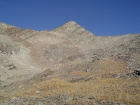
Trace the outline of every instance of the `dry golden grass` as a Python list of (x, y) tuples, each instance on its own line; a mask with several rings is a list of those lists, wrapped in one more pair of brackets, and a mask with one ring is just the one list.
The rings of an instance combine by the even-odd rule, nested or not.
[[(68, 81), (55, 77), (55, 79), (46, 80), (42, 81), (34, 82), (22, 87), (22, 88), (17, 91), (13, 91), (13, 92), (8, 94), (8, 97), (18, 96), (27, 97), (36, 97), (55, 96), (61, 94), (67, 94), (73, 96), (92, 96), (99, 99), (111, 101), (124, 102), (131, 104), (140, 104), (140, 78), (133, 78), (129, 79), (119, 78), (104, 78), (100, 77), (95, 79), (92, 79), (88, 81), (84, 81), (72, 82)], [(98, 66), (99, 65), (102, 67), (98, 70), (88, 72), (82, 71), (74, 71), (70, 73), (69, 74), (69, 75), (74, 76), (79, 75), (84, 78), (91, 76), (94, 76), (94, 74), (102, 75), (103, 74), (117, 73), (118, 74), (124, 72), (127, 70), (126, 66), (124, 63), (117, 61), (105, 59), (103, 59), (98, 62), (94, 62), (93, 66), (94, 65)], [(65, 74), (66, 73), (62, 74), (65, 75)]]
[(17, 91), (10, 94), (13, 96), (32, 97), (43, 97), (52, 95), (67, 94), (74, 96), (93, 96), (99, 99), (122, 102), (137, 104), (140, 103), (140, 88), (139, 86), (140, 82), (140, 78), (133, 79), (129, 79), (125, 80), (125, 79), (105, 78), (107, 79), (100, 79), (92, 80), (85, 82), (83, 81), (79, 82), (75, 82), (73, 83), (68, 81), (57, 79), (46, 80), (44, 81), (38, 82), (28, 85), (24, 87), (19, 91)]
[[(71, 75), (71, 77), (77, 76), (77, 77), (79, 76), (84, 78), (88, 77), (86, 78), (90, 77), (101, 78), (103, 74), (104, 75), (119, 74), (131, 72), (132, 71), (128, 70), (126, 64), (122, 62), (109, 59), (101, 59), (100, 61), (92, 63), (93, 64), (87, 65), (92, 68), (97, 68), (97, 70), (91, 70), (90, 72), (86, 72), (86, 70), (81, 71), (81, 68), (77, 68), (76, 67), (77, 71), (70, 72), (69, 75)], [(62, 75), (66, 75), (65, 73)]]
[(124, 62), (112, 60), (113, 59), (102, 59), (98, 62), (93, 63), (95, 64), (93, 65), (98, 66), (100, 67), (99, 71), (100, 69), (103, 74), (110, 73), (119, 73), (126, 72), (127, 68), (126, 64)]

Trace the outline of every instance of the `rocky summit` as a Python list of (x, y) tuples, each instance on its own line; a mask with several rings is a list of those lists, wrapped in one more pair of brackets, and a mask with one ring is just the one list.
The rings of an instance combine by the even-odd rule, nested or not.
[(97, 36), (88, 31), (73, 21), (71, 21), (58, 28), (48, 31), (38, 31), (30, 29), (24, 29), (3, 23), (0, 23), (0, 105), (140, 105), (140, 34), (131, 34), (115, 36)]

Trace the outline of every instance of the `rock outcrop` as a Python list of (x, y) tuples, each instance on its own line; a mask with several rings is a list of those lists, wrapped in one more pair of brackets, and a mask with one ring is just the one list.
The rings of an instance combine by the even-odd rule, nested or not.
[[(117, 79), (125, 80), (130, 79), (134, 79), (135, 82), (132, 82), (132, 84), (128, 83), (128, 87), (134, 83), (139, 83), (139, 71), (135, 71), (140, 69), (140, 34), (131, 35), (111, 36), (97, 36), (88, 31), (73, 21), (71, 21), (58, 28), (48, 31), (37, 31), (29, 29), (24, 29), (17, 27), (5, 24), (6, 23), (0, 23), (0, 94), (0, 98), (1, 102), (7, 99), (6, 92), (10, 94), (8, 99), (16, 95), (21, 96), (24, 94), (25, 100), (32, 94), (38, 97), (45, 96), (43, 93), (47, 87), (41, 81), (47, 82), (54, 81), (53, 85), (56, 89), (62, 86), (64, 90), (70, 87), (72, 88), (76, 86), (82, 86), (83, 80), (89, 89), (83, 93), (69, 92), (70, 95), (74, 94), (77, 95), (89, 95), (90, 88), (88, 87), (90, 82), (95, 83), (94, 81), (96, 80), (100, 82), (104, 80), (111, 81), (113, 80), (119, 83)], [(100, 101), (96, 102), (97, 105), (103, 105), (113, 102), (111, 103), (115, 105), (115, 101), (122, 102), (123, 97), (120, 95), (119, 99), (116, 98), (118, 93), (114, 93), (115, 95), (107, 99), (110, 96), (105, 96), (107, 91), (111, 94), (112, 92), (108, 91), (106, 87), (101, 84), (98, 89), (104, 90), (101, 96), (94, 94), (98, 99), (109, 100), (104, 102)], [(129, 103), (130, 104), (134, 102), (133, 98), (135, 98), (135, 102), (139, 104), (140, 101), (136, 100), (140, 96), (134, 95), (132, 99), (130, 95), (129, 99), (131, 100), (124, 99), (123, 103)], [(58, 79), (58, 83), (62, 79), (62, 83), (58, 84), (52, 79)], [(81, 104), (80, 99), (75, 101), (71, 98), (72, 102), (76, 102)], [(16, 100), (20, 100), (19, 102), (21, 105), (23, 98), (16, 98)], [(122, 87), (124, 91), (126, 91), (126, 87), (122, 82)], [(8, 102), (11, 103), (19, 103), (15, 102), (15, 98)], [(31, 99), (35, 104), (35, 100), (45, 100), (43, 99)], [(84, 87), (80, 87), (81, 91), (83, 91)], [(58, 94), (55, 90), (51, 93), (54, 95), (55, 91)], [(106, 85), (111, 87), (113, 89), (112, 85)], [(27, 87), (29, 90), (24, 91)], [(9, 104), (5, 101), (5, 105)], [(129, 87), (133, 89), (132, 90), (137, 88)], [(32, 87), (31, 93), (29, 91)], [(115, 87), (116, 91), (120, 91), (122, 90), (117, 90)], [(17, 93), (19, 90), (21, 94)], [(26, 95), (23, 93), (29, 93)], [(37, 93), (35, 92), (33, 91), (38, 91)], [(67, 103), (66, 101), (62, 103)], [(70, 102), (67, 102), (71, 105)], [(55, 86), (56, 84), (59, 86)], [(35, 88), (31, 86), (37, 87)], [(39, 90), (35, 90), (39, 88)], [(87, 100), (83, 102), (87, 102)], [(110, 84), (111, 82), (107, 83)], [(41, 84), (40, 86), (37, 85)], [(89, 102), (92, 103), (92, 101)]]

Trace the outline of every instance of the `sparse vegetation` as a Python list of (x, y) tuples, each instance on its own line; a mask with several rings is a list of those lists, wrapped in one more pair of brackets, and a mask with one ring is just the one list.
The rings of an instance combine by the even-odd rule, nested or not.
[(0, 23), (0, 105), (10, 105), (12, 104), (19, 105), (23, 104), (28, 105), (40, 105), (45, 104), (50, 105), (54, 104), (55, 105), (120, 105), (120, 103), (124, 103), (124, 105), (140, 105), (140, 77), (139, 73), (140, 65), (140, 39), (139, 41), (140, 35), (132, 35), (114, 36), (98, 37), (87, 31), (79, 25), (72, 21), (70, 21), (59, 28), (49, 31), (43, 31), (39, 32), (34, 30), (28, 29), (23, 29), (12, 26), (2, 23)]
[(114, 78), (107, 78), (105, 79), (98, 79), (86, 81), (76, 82), (72, 82), (64, 80), (56, 79), (47, 80), (39, 82), (36, 82), (23, 87), (18, 91), (13, 92), (10, 94), (7, 94), (10, 96), (11, 94), (11, 98), (12, 96), (31, 97), (35, 97), (37, 98), (49, 96), (55, 96), (61, 94), (67, 94), (75, 97), (78, 96), (92, 96), (97, 98), (97, 99), (114, 101), (119, 102), (124, 102), (130, 104), (140, 104), (140, 83), (139, 84), (140, 78), (126, 79), (121, 79), (123, 78), (118, 79)]

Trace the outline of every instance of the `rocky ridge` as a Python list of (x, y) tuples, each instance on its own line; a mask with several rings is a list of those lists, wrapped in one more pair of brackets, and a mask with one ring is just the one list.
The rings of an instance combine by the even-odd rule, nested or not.
[[(68, 84), (66, 88), (71, 87), (69, 90), (73, 87), (76, 91), (78, 86), (85, 86), (82, 84), (89, 86), (88, 83), (94, 83), (94, 81), (98, 81), (102, 83), (99, 87), (99, 92), (103, 90), (102, 94), (106, 95), (105, 91), (111, 94), (105, 97), (109, 97), (108, 99), (93, 92), (94, 94), (89, 93), (81, 88), (81, 94), (77, 93), (77, 92), (68, 93), (64, 91), (58, 94), (54, 92), (59, 89), (60, 85), (52, 91), (56, 94), (51, 93), (49, 94), (57, 98), (61, 94), (66, 93), (71, 96), (68, 97), (80, 97), (76, 95), (92, 96), (97, 97), (96, 100), (105, 100), (105, 104), (98, 101), (97, 105), (105, 105), (106, 102), (113, 102), (112, 105), (117, 101), (121, 103), (128, 104), (126, 103), (132, 104), (135, 102), (135, 104), (139, 104), (140, 102), (136, 99), (140, 97), (139, 95), (129, 96), (129, 100), (122, 98), (124, 97), (116, 98), (118, 93), (113, 93), (115, 96), (111, 99), (112, 94), (108, 88), (107, 90), (101, 85), (103, 85), (102, 81), (115, 81), (119, 84), (119, 79), (127, 83), (127, 79), (130, 79), (131, 82), (127, 84), (130, 89), (134, 91), (140, 91), (139, 82), (139, 73), (134, 72), (135, 70), (139, 71), (140, 67), (140, 34), (133, 35), (111, 36), (103, 36), (105, 37), (96, 36), (79, 25), (75, 21), (70, 21), (60, 27), (50, 31), (37, 31), (29, 29), (24, 29), (2, 23), (0, 23), (0, 90), (0, 98), (1, 102), (4, 102), (4, 100), (19, 96), (22, 98), (18, 100), (26, 100), (26, 97), (35, 96), (37, 97), (33, 100), (37, 102), (36, 98), (43, 97), (48, 97), (48, 93), (46, 93), (46, 96), (42, 93), (32, 93), (27, 90), (36, 91), (39, 87), (42, 92), (47, 88), (43, 88), (42, 81), (46, 83), (47, 82), (54, 81), (65, 83), (61, 85)], [(121, 87), (114, 88), (111, 84), (112, 89), (116, 92), (122, 90), (117, 90)], [(124, 92), (127, 91), (123, 83), (121, 88), (124, 89)], [(6, 92), (12, 94), (7, 97)], [(136, 88), (130, 86), (133, 85), (137, 85)], [(23, 93), (25, 92), (30, 95), (27, 96)], [(16, 95), (18, 91), (21, 91), (20, 94)], [(84, 102), (80, 101), (86, 105), (87, 100)], [(34, 83), (36, 87), (31, 87)], [(54, 86), (59, 84), (49, 84)], [(108, 82), (107, 87), (111, 85)], [(27, 85), (29, 89), (24, 91), (27, 87)], [(72, 86), (76, 83), (76, 87)], [(5, 103), (7, 105), (10, 103)], [(40, 84), (40, 86), (36, 85)], [(83, 92), (85, 91), (85, 95)]]

